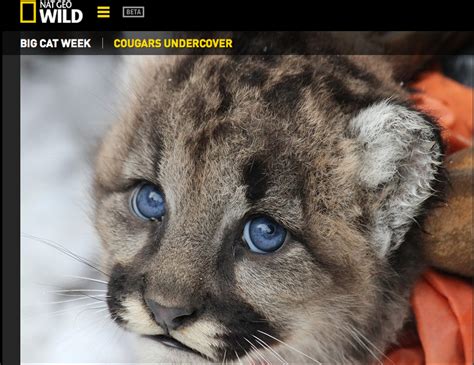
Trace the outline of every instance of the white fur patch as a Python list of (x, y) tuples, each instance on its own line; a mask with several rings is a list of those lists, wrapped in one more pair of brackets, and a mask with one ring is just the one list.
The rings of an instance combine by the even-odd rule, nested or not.
[[(173, 337), (187, 345), (212, 358), (215, 354), (213, 350), (223, 344), (216, 337), (223, 332), (223, 328), (216, 323), (203, 319), (192, 324), (171, 332)], [(163, 330), (151, 319), (149, 314), (141, 301), (137, 298), (129, 297), (122, 301), (123, 310), (120, 313), (123, 319), (127, 321), (127, 328), (132, 331), (140, 334), (153, 335), (164, 334)], [(179, 354), (181, 351), (166, 348), (161, 350), (162, 353), (167, 353), (166, 351)], [(153, 346), (161, 348), (165, 346), (153, 344)]]
[(217, 339), (217, 335), (223, 334), (223, 328), (216, 323), (203, 319), (196, 322), (189, 326), (186, 326), (171, 333), (173, 337), (191, 347), (212, 358), (215, 356), (214, 349), (222, 345), (221, 341)]
[(151, 319), (149, 314), (140, 300), (132, 297), (129, 297), (122, 301), (122, 305), (124, 308), (124, 310), (120, 312), (121, 317), (127, 321), (127, 328), (131, 330), (140, 334), (151, 335), (156, 335), (164, 333), (159, 326)]
[(418, 213), (422, 203), (433, 194), (432, 185), (436, 176), (437, 167), (440, 163), (440, 147), (437, 143), (432, 128), (421, 115), (402, 106), (385, 101), (366, 108), (350, 121), (349, 128), (361, 146), (361, 164), (359, 174), (362, 184), (369, 188), (383, 186), (387, 194), (375, 215), (375, 225), (373, 233), (373, 239), (379, 247), (379, 253), (383, 256), (399, 247), (405, 235)]

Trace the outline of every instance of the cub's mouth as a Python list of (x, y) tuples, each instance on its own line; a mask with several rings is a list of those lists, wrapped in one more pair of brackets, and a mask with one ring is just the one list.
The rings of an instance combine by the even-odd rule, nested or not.
[(179, 350), (194, 354), (203, 358), (208, 359), (208, 357), (201, 353), (187, 346), (181, 342), (170, 336), (166, 335), (144, 335), (143, 337), (151, 339), (167, 347), (173, 348)]

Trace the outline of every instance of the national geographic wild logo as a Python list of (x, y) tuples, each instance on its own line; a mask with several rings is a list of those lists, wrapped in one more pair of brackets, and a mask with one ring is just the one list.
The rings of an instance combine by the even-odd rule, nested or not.
[(83, 13), (81, 10), (73, 8), (72, 0), (20, 0), (20, 23), (37, 23), (37, 18), (40, 23), (59, 23), (63, 24), (72, 23), (80, 23), (83, 18)]

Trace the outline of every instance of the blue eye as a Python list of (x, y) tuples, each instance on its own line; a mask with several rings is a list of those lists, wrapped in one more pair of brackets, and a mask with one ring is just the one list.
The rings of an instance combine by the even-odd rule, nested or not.
[(259, 253), (269, 253), (275, 251), (282, 246), (286, 239), (287, 232), (284, 228), (269, 217), (262, 216), (248, 220), (245, 225), (243, 234), (243, 238), (249, 247), (251, 251)]
[(163, 194), (160, 191), (155, 185), (148, 183), (144, 183), (136, 188), (131, 197), (131, 209), (137, 217), (147, 220), (160, 220), (164, 216), (166, 211), (165, 206), (165, 202)]

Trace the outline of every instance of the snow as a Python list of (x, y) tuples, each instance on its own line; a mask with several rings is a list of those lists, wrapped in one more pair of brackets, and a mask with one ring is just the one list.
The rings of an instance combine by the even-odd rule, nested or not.
[[(56, 362), (64, 363), (71, 362), (133, 362), (132, 352), (130, 348), (130, 335), (115, 325), (109, 317), (104, 302), (90, 299), (80, 299), (71, 292), (51, 293), (56, 290), (73, 289), (105, 290), (105, 284), (72, 277), (79, 276), (105, 280), (100, 274), (46, 244), (40, 240), (49, 240), (61, 245), (81, 256), (99, 262), (100, 244), (91, 222), (92, 210), (90, 189), (95, 148), (107, 126), (114, 118), (114, 105), (120, 102), (121, 88), (120, 76), (124, 70), (122, 59), (116, 56), (69, 56), (22, 56), (21, 75), (21, 317), (21, 351), (22, 361), (39, 363)], [(106, 292), (89, 292), (103, 296)]]

